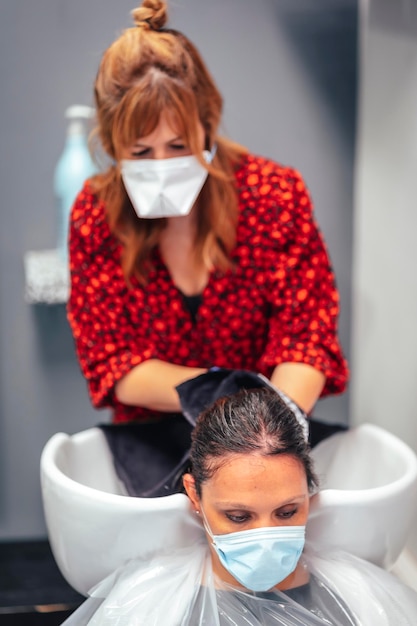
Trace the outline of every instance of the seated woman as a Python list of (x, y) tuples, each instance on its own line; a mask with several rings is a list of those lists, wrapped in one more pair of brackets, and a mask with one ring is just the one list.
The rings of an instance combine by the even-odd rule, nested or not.
[(318, 487), (303, 430), (292, 412), (277, 394), (268, 389), (256, 389), (220, 399), (200, 415), (193, 433), (190, 472), (184, 475), (184, 484), (196, 523), (201, 525), (201, 540), (198, 545), (168, 553), (163, 551), (146, 561), (133, 560), (103, 582), (92, 593), (93, 599), (88, 600), (64, 623), (97, 625), (196, 626), (324, 625), (345, 626), (415, 625), (417, 614), (417, 594), (387, 572), (361, 560), (344, 554), (316, 554), (313, 546), (304, 546), (310, 496)]

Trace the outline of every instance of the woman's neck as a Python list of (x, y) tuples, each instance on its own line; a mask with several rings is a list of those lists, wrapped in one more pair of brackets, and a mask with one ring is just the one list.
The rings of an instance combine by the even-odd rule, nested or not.
[(161, 255), (175, 285), (186, 295), (194, 295), (202, 293), (208, 282), (209, 278), (209, 271), (204, 264), (202, 260), (198, 260), (195, 253), (195, 244), (196, 230), (194, 212), (193, 210), (188, 216), (168, 218), (166, 228), (162, 231), (159, 244)]

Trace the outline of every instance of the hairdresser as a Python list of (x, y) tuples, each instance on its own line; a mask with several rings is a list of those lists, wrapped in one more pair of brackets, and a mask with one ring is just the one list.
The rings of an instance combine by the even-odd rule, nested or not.
[(158, 0), (145, 0), (133, 13), (134, 27), (126, 29), (103, 54), (95, 82), (97, 137), (112, 163), (108, 169), (87, 182), (73, 206), (70, 229), (71, 294), (67, 311), (80, 363), (95, 407), (112, 407), (114, 423), (160, 419), (181, 410), (176, 386), (215, 366), (261, 373), (309, 414), (320, 396), (344, 392), (348, 371), (337, 336), (339, 298), (325, 244), (314, 217), (310, 196), (298, 171), (254, 154), (218, 134), (223, 100), (196, 47), (180, 32), (166, 28), (167, 4)]

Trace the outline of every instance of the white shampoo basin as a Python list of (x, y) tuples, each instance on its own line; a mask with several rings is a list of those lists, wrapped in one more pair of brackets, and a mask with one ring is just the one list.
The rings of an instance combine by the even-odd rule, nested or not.
[(321, 491), (312, 498), (307, 534), (309, 540), (325, 547), (345, 550), (387, 569), (391, 568), (403, 549), (417, 513), (417, 457), (413, 450), (397, 437), (376, 425), (364, 424), (344, 432), (338, 433), (319, 443), (312, 451), (316, 470), (321, 483)]
[(202, 530), (190, 512), (188, 497), (182, 493), (158, 498), (138, 498), (125, 496), (123, 487), (117, 477), (105, 438), (100, 428), (92, 428), (71, 436), (61, 433), (55, 434), (45, 445), (41, 458), (41, 485), (45, 516), (51, 548), (60, 571), (71, 586), (84, 595), (97, 583), (129, 559), (142, 556), (146, 558), (157, 550), (188, 545), (201, 537)]
[[(43, 502), (50, 543), (56, 561), (67, 582), (85, 596), (91, 587), (132, 557), (149, 556), (156, 550), (169, 550), (177, 546), (186, 546), (201, 538), (202, 530), (190, 512), (188, 499), (183, 493), (157, 498), (137, 498), (126, 496), (113, 468), (113, 463), (104, 435), (98, 427), (71, 436), (61, 433), (54, 435), (46, 444), (41, 457), (41, 481)], [(317, 471), (322, 483), (322, 491), (314, 497), (307, 529), (308, 539), (326, 548), (340, 548), (388, 568), (393, 564), (404, 546), (416, 513), (417, 499), (417, 457), (409, 447), (393, 435), (375, 426), (365, 424), (345, 432), (336, 434), (322, 442), (313, 451)]]

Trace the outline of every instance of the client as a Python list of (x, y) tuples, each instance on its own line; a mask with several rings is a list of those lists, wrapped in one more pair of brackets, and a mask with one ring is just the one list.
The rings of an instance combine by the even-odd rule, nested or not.
[(196, 523), (201, 525), (201, 542), (170, 553), (162, 550), (147, 561), (132, 560), (95, 588), (91, 597), (66, 621), (66, 625), (225, 626), (297, 625), (328, 626), (412, 626), (417, 620), (417, 594), (384, 570), (350, 555), (317, 553), (313, 546), (305, 545), (305, 530), (308, 518), (310, 495), (317, 490), (317, 481), (303, 430), (292, 412), (277, 394), (268, 389), (256, 389), (220, 399), (199, 416), (192, 436), (191, 467), (183, 480)]

